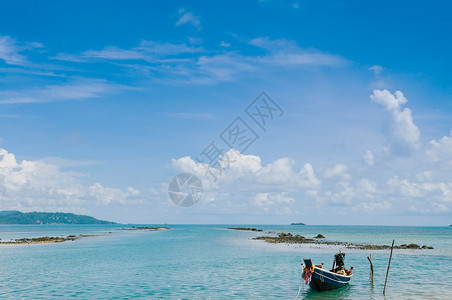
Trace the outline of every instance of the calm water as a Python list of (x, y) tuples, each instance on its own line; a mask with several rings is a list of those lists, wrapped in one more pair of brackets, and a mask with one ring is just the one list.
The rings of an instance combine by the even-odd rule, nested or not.
[[(99, 234), (113, 232), (104, 236), (84, 238), (76, 241), (57, 244), (25, 245), (0, 245), (0, 298), (19, 298), (36, 299), (49, 298), (116, 299), (128, 298), (147, 299), (244, 299), (271, 298), (294, 299), (299, 289), (302, 258), (312, 258), (315, 264), (323, 262), (328, 266), (332, 265), (333, 255), (340, 247), (315, 249), (304, 246), (273, 245), (250, 239), (260, 233), (227, 230), (219, 228), (227, 226), (168, 225), (172, 230), (154, 232), (120, 231), (121, 226), (92, 226), (68, 225), (64, 226), (2, 225), (0, 229), (1, 240), (26, 237), (67, 235), (72, 234)], [(394, 238), (397, 244), (412, 243), (432, 245), (436, 249), (419, 251), (394, 250), (387, 290), (386, 299), (450, 299), (452, 284), (452, 228), (336, 226), (254, 226), (265, 230), (298, 233), (308, 237), (322, 233), (329, 240), (383, 244), (390, 244)], [(370, 251), (341, 249), (346, 252), (346, 266), (354, 266), (354, 278), (350, 287), (330, 292), (315, 292), (304, 286), (300, 298), (311, 299), (384, 299), (382, 293), (389, 251), (372, 251), (375, 270), (374, 286), (369, 284), (369, 264), (366, 258)]]

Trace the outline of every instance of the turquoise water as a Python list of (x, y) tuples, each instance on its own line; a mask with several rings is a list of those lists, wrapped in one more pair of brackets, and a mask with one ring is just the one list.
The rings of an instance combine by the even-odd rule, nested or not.
[[(335, 247), (308, 248), (304, 245), (269, 244), (250, 239), (262, 233), (221, 229), (227, 225), (168, 225), (172, 230), (154, 232), (134, 231), (120, 231), (121, 225), (50, 225), (46, 226), (24, 225), (1, 225), (0, 238), (4, 240), (15, 238), (77, 234), (109, 234), (56, 244), (22, 245), (0, 245), (0, 298), (45, 299), (49, 298), (114, 299), (132, 298), (141, 299), (271, 299), (275, 298), (294, 299), (299, 290), (302, 258), (312, 258), (315, 264), (323, 262), (328, 266), (332, 264), (333, 254), (340, 249), (346, 252), (346, 266), (354, 266), (354, 277), (351, 286), (339, 290), (319, 293), (304, 287), (299, 298), (312, 299), (384, 299), (382, 293), (389, 251), (372, 251), (375, 272), (374, 285), (369, 284), (369, 264), (366, 257), (371, 251), (351, 250)], [(433, 245), (434, 250), (394, 250), (387, 289), (386, 299), (449, 299), (452, 286), (452, 228), (438, 227), (306, 226), (251, 226), (270, 231), (299, 233), (309, 238), (321, 232), (329, 240), (382, 244), (390, 244), (394, 237), (396, 244), (409, 243)]]

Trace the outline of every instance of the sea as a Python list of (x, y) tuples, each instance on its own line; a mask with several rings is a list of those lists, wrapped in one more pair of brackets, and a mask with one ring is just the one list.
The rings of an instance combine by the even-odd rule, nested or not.
[[(0, 299), (250, 299), (310, 299), (452, 299), (452, 227), (322, 226), (241, 225), (239, 226), (261, 228), (263, 232), (228, 230), (239, 225), (174, 225), (168, 224), (169, 230), (151, 231), (120, 229), (131, 225), (0, 225), (0, 238), (4, 241), (14, 239), (46, 236), (91, 235), (77, 240), (50, 244), (0, 245)], [(323, 263), (328, 267), (333, 264), (333, 255), (339, 251), (345, 252), (346, 267), (354, 266), (354, 274), (350, 286), (324, 293), (312, 290), (301, 281), (301, 264), (303, 258), (311, 258), (315, 264)], [(391, 250), (364, 250), (348, 249), (342, 246), (271, 244), (251, 238), (267, 234), (266, 232), (283, 232), (313, 237), (320, 233), (328, 240), (346, 242), (390, 245), (394, 239), (396, 245), (414, 243), (421, 245), (434, 246), (433, 250), (394, 250), (389, 271), (385, 297), (383, 290)], [(374, 265), (374, 282), (370, 282), (369, 254)], [(161, 224), (146, 224), (150, 226), (164, 226)]]

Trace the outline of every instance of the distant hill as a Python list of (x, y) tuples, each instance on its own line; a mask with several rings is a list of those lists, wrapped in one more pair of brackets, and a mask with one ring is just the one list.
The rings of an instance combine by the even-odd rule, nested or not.
[(64, 213), (58, 212), (54, 213), (48, 212), (34, 212), (24, 213), (17, 211), (0, 211), (0, 224), (116, 224), (113, 222), (99, 220), (93, 217), (84, 215), (78, 215), (71, 213)]
[(11, 213), (15, 213), (19, 211), (0, 211), (0, 217), (2, 217), (6, 215)]

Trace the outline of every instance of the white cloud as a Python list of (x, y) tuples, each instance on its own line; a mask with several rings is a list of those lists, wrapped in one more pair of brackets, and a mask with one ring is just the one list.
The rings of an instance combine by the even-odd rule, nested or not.
[(392, 135), (395, 140), (393, 144), (397, 149), (403, 151), (407, 149), (415, 149), (419, 147), (420, 132), (418, 128), (414, 123), (410, 108), (403, 108), (401, 107), (409, 101), (404, 97), (403, 92), (397, 91), (392, 95), (388, 90), (374, 90), (371, 96), (371, 100), (383, 106), (387, 111), (391, 113), (393, 125), (392, 131)]
[(301, 48), (293, 41), (287, 40), (285, 39), (271, 40), (267, 37), (260, 37), (252, 40), (249, 43), (254, 46), (259, 47), (268, 51), (268, 55), (257, 58), (257, 61), (263, 63), (273, 65), (290, 67), (307, 65), (326, 66), (332, 66), (343, 65), (347, 63), (345, 59), (337, 55), (333, 55), (314, 50), (306, 50)]
[(431, 140), (429, 144), (429, 149), (428, 147), (427, 153), (432, 161), (434, 162), (438, 162), (442, 161), (447, 162), (452, 165), (452, 132), (451, 130), (450, 136), (443, 136), (441, 139), (437, 140)]
[(400, 109), (402, 105), (407, 103), (408, 100), (405, 98), (402, 92), (398, 91), (395, 92), (393, 96), (388, 90), (374, 90), (372, 95), (371, 96), (372, 101), (373, 101), (384, 106), (386, 110), (390, 111), (391, 112), (396, 111), (400, 111)]
[[(143, 60), (152, 63), (164, 63), (169, 61), (161, 59), (163, 57), (174, 56), (184, 54), (191, 54), (200, 52), (204, 49), (183, 44), (161, 43), (153, 41), (143, 40), (138, 46), (127, 49), (122, 49), (115, 46), (108, 46), (100, 50), (89, 50), (77, 55), (63, 53), (59, 53), (54, 59), (78, 62), (89, 62), (97, 59), (110, 60)], [(183, 62), (183, 60), (179, 60), (179, 62)]]
[(370, 66), (369, 70), (373, 71), (375, 76), (380, 76), (382, 73), (384, 69), (382, 66), (378, 65), (375, 65), (371, 67)]
[[(275, 214), (293, 215), (300, 205), (313, 205), (320, 208), (329, 207), (342, 214), (357, 213), (380, 214), (391, 209), (392, 213), (443, 214), (452, 210), (452, 182), (448, 176), (440, 178), (438, 173), (429, 169), (430, 165), (425, 165), (421, 168), (411, 169), (412, 164), (407, 164), (405, 169), (399, 169), (399, 173), (404, 175), (395, 175), (387, 170), (374, 169), (370, 171), (361, 167), (356, 169), (349, 169), (346, 164), (337, 164), (333, 168), (324, 170), (324, 176), (329, 179), (323, 182), (318, 179), (311, 164), (307, 163), (297, 172), (295, 161), (288, 158), (281, 158), (263, 165), (260, 157), (255, 155), (244, 155), (232, 149), (227, 154), (231, 163), (226, 163), (226, 159), (219, 161), (223, 167), (222, 173), (218, 174), (217, 170), (201, 164), (196, 164), (189, 156), (173, 160), (173, 166), (176, 170), (193, 173), (201, 178), (205, 188), (203, 198), (198, 209), (213, 208), (217, 211), (232, 213), (248, 211), (252, 214), (258, 213), (257, 209), (269, 214)], [(209, 171), (217, 175), (216, 182), (209, 176)], [(368, 163), (372, 163), (370, 159), (369, 150), (366, 154)], [(410, 208), (423, 208), (416, 210)]]
[(26, 58), (22, 55), (18, 53), (20, 52), (18, 45), (17, 47), (16, 42), (8, 36), (0, 36), (0, 59), (4, 60), (6, 64), (17, 65), (22, 65), (26, 62)]
[(41, 48), (44, 46), (40, 43), (34, 42), (18, 42), (14, 39), (8, 36), (0, 36), (0, 60), (3, 60), (6, 64), (24, 66), (29, 64), (26, 57), (21, 53), (27, 50), (32, 50), (37, 48)]
[(329, 169), (325, 170), (325, 176), (326, 178), (337, 177), (348, 180), (351, 176), (347, 173), (348, 168), (347, 165), (343, 164), (337, 164), (336, 166), (331, 169)]
[(384, 69), (382, 66), (378, 65), (375, 65), (367, 69), (373, 72), (374, 77), (371, 81), (370, 86), (371, 88), (380, 89), (387, 88), (388, 86), (388, 84), (386, 79), (383, 75)]
[(180, 17), (176, 23), (176, 26), (178, 26), (186, 24), (190, 24), (197, 28), (199, 31), (201, 28), (201, 23), (199, 19), (200, 18), (196, 16), (192, 13), (185, 10), (185, 8), (181, 8), (178, 12), (180, 16)]
[(254, 205), (262, 207), (272, 205), (273, 203), (273, 202), (269, 200), (269, 193), (257, 193), (252, 201), (252, 202)]
[(72, 172), (66, 172), (62, 171), (55, 165), (47, 163), (43, 161), (29, 161), (25, 160), (18, 162), (14, 154), (10, 153), (4, 149), (0, 148), (0, 204), (3, 209), (20, 209), (28, 211), (32, 210), (81, 212), (100, 205), (140, 203), (139, 191), (131, 187), (124, 191), (114, 188), (104, 187), (99, 183), (95, 183), (89, 186), (82, 184)]
[[(259, 56), (253, 55), (245, 55), (236, 50), (231, 50), (227, 43), (221, 43), (221, 51), (211, 51), (185, 44), (160, 43), (151, 41), (142, 41), (139, 46), (128, 49), (123, 49), (113, 46), (108, 46), (101, 50), (88, 50), (78, 55), (62, 53), (58, 54), (54, 59), (89, 63), (101, 60), (119, 65), (124, 68), (132, 68), (154, 77), (155, 72), (159, 72), (161, 83), (173, 82), (203, 84), (210, 84), (220, 82), (239, 80), (241, 74), (256, 72), (260, 70), (277, 70), (281, 68), (298, 68), (320, 66), (342, 66), (348, 62), (342, 57), (325, 53), (315, 50), (306, 50), (299, 47), (295, 42), (283, 39), (277, 40), (271, 40), (267, 38), (256, 38), (248, 43), (263, 49), (263, 54)], [(134, 64), (125, 64), (121, 61), (141, 61)], [(194, 43), (193, 38), (189, 40)]]
[[(312, 164), (306, 163), (298, 173), (294, 168), (295, 162), (287, 158), (282, 158), (263, 166), (260, 157), (253, 155), (246, 155), (242, 154), (236, 150), (232, 149), (225, 154), (220, 162), (222, 168), (221, 172), (204, 164), (198, 163), (188, 156), (172, 160), (172, 164), (175, 169), (181, 172), (190, 172), (201, 178), (206, 185), (207, 189), (211, 188), (219, 190), (232, 188), (233, 190), (268, 192), (293, 190), (299, 188), (307, 188), (314, 189), (320, 186), (322, 182), (316, 177)], [(213, 181), (213, 176), (208, 174), (216, 174), (217, 180)]]
[(311, 188), (311, 189), (319, 187), (321, 185), (321, 181), (316, 177), (314, 170), (311, 164), (310, 163), (306, 163), (300, 171), (300, 185), (303, 187), (307, 188)]
[(199, 44), (203, 41), (201, 40), (203, 39), (195, 37), (191, 36), (189, 36), (188, 39), (191, 45), (192, 44)]
[(372, 151), (368, 150), (367, 149), (366, 153), (363, 158), (366, 164), (370, 166), (373, 166), (374, 164), (374, 157)]
[(296, 183), (297, 179), (297, 175), (293, 167), (295, 162), (287, 158), (281, 158), (269, 164), (266, 166), (262, 167), (255, 172), (255, 176), (258, 182), (265, 184), (270, 184), (268, 185), (274, 184), (283, 185), (287, 183), (292, 182)]
[(398, 176), (394, 176), (388, 180), (387, 184), (391, 191), (403, 197), (412, 198), (418, 198), (424, 202), (426, 198), (430, 203), (436, 203), (433, 201), (442, 202), (446, 202), (450, 207), (452, 203), (452, 182), (417, 182), (411, 181), (405, 178), (401, 178)]
[(389, 201), (385, 200), (381, 201), (383, 202), (370, 201), (372, 202), (363, 202), (358, 204), (358, 206), (353, 210), (359, 211), (363, 211), (367, 213), (371, 213), (377, 211), (389, 211), (393, 206)]
[(39, 103), (59, 101), (77, 100), (81, 100), (100, 97), (102, 96), (119, 90), (125, 88), (108, 82), (106, 80), (94, 79), (77, 79), (67, 83), (59, 85), (50, 85), (43, 88), (30, 88), (29, 90), (15, 91), (0, 91), (0, 104), (32, 103)]
[[(433, 177), (430, 171), (423, 171), (423, 182), (417, 182), (401, 176), (394, 176), (385, 181), (384, 176), (374, 181), (364, 177), (351, 181), (351, 172), (345, 164), (337, 164), (332, 168), (325, 171), (325, 175), (329, 180), (324, 183), (318, 179), (311, 164), (307, 162), (297, 173), (294, 161), (288, 158), (280, 158), (263, 166), (260, 156), (252, 155), (244, 155), (235, 150), (231, 150), (227, 153), (230, 162), (226, 164), (226, 158), (220, 161), (223, 168), (221, 175), (214, 169), (202, 164), (198, 164), (188, 156), (173, 160), (173, 166), (177, 171), (193, 173), (201, 178), (205, 187), (204, 204), (218, 209), (228, 207), (230, 212), (242, 211), (258, 207), (269, 213), (286, 212), (291, 214), (300, 202), (311, 201), (320, 207), (327, 205), (337, 207), (338, 211), (346, 212), (345, 207), (354, 207), (352, 211), (359, 212), (374, 213), (391, 209), (396, 212), (405, 212), (411, 206), (425, 205), (431, 213), (440, 213), (452, 209), (452, 182), (447, 181), (433, 181)], [(211, 172), (217, 175), (216, 182), (207, 173)], [(374, 171), (371, 175), (375, 176)]]
[(118, 202), (123, 205), (138, 201), (138, 202), (142, 202), (138, 197), (140, 196), (140, 192), (132, 187), (128, 187), (126, 191), (122, 191), (121, 189), (116, 188), (104, 187), (99, 183), (93, 183), (89, 188), (89, 194), (99, 201), (104, 205), (107, 205), (113, 202)]
[(233, 53), (223, 54), (225, 55), (204, 56), (200, 56), (197, 60), (196, 64), (198, 68), (199, 72), (198, 76), (203, 80), (207, 79), (217, 81), (231, 81), (235, 79), (237, 74), (255, 69), (252, 65), (243, 58)]
[(377, 183), (371, 181), (366, 178), (364, 178), (357, 182), (357, 189), (360, 193), (360, 194), (364, 195), (369, 198), (373, 198), (373, 195), (379, 193)]
[(287, 192), (282, 192), (278, 193), (256, 193), (252, 201), (251, 201), (253, 205), (261, 207), (267, 208), (273, 205), (281, 205), (294, 203), (294, 199), (291, 197), (289, 197)]

